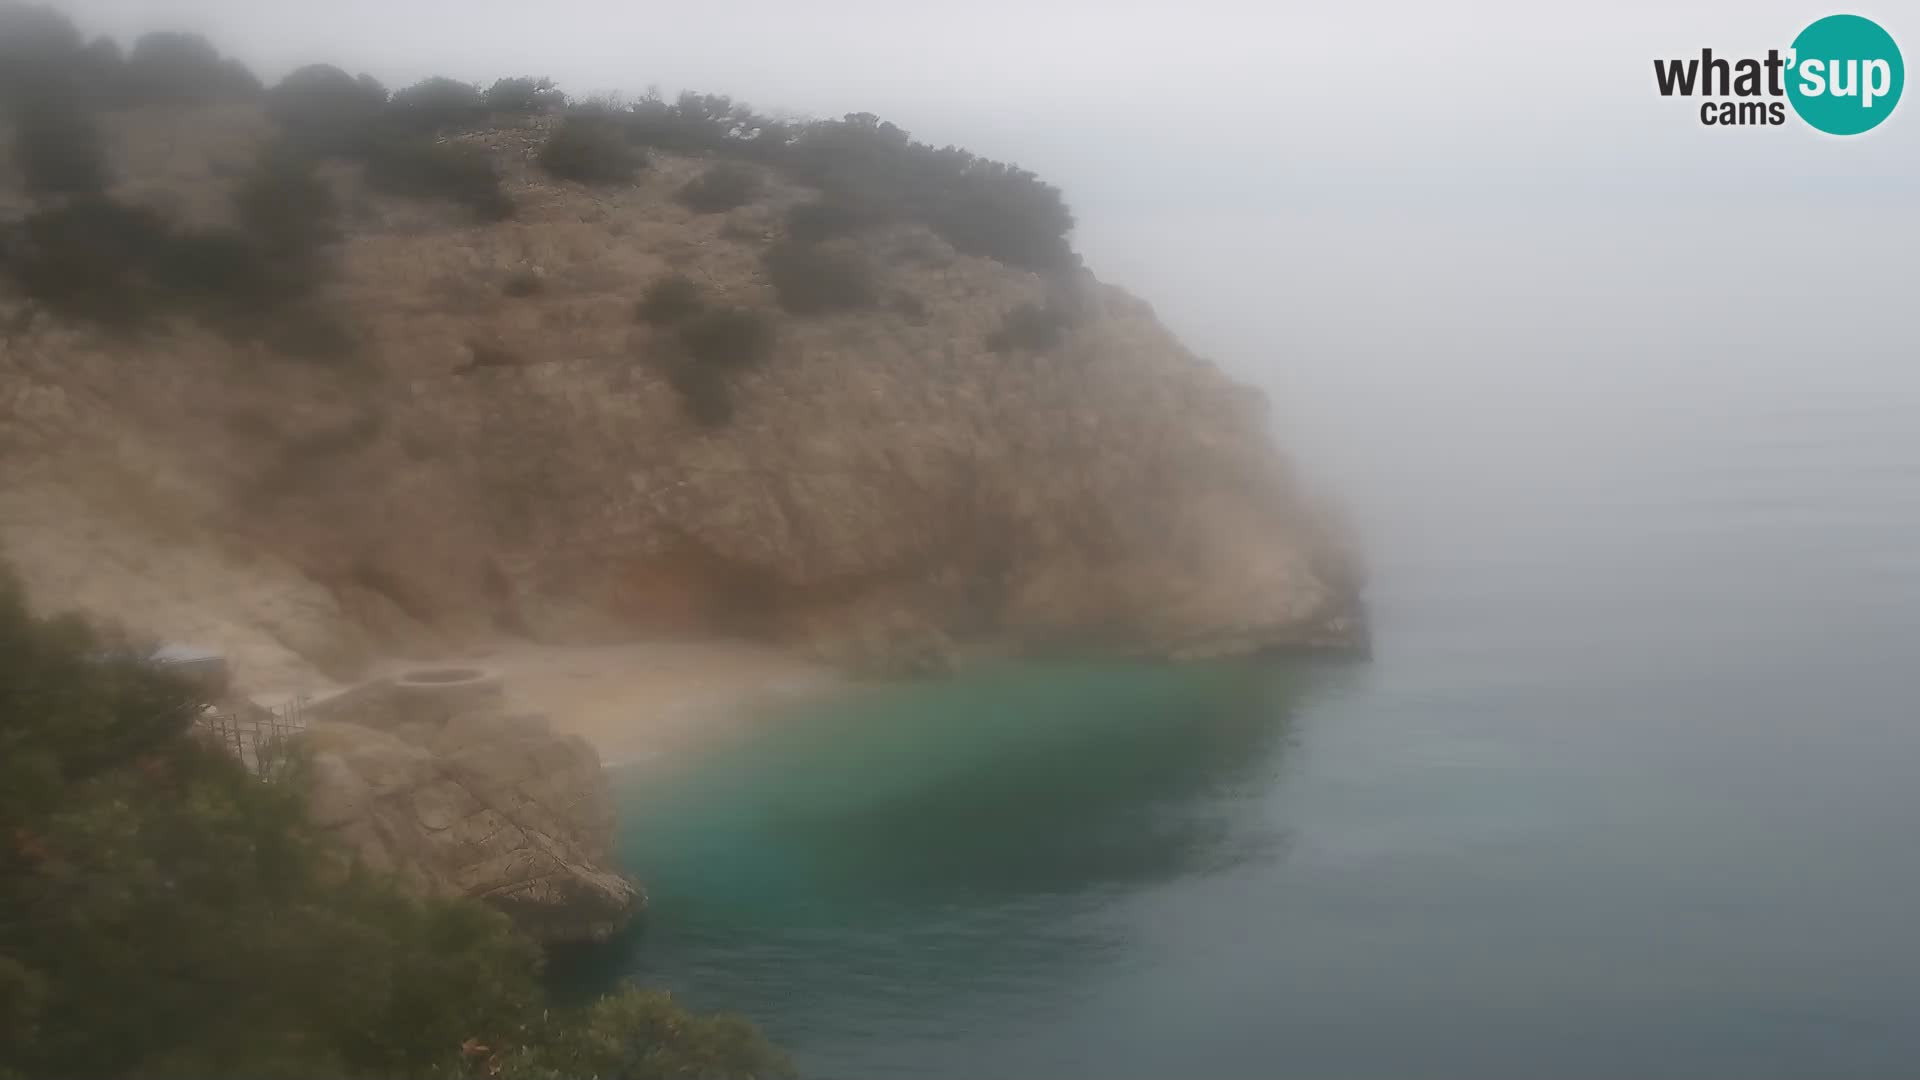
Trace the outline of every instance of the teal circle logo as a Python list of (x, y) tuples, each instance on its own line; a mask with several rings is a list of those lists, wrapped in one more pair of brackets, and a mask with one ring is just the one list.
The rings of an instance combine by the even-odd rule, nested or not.
[(1786, 94), (1797, 114), (1814, 128), (1833, 135), (1852, 135), (1871, 130), (1887, 118), (1899, 101), (1905, 80), (1901, 53), (1891, 36), (1875, 22), (1857, 15), (1833, 15), (1812, 23), (1795, 38)]

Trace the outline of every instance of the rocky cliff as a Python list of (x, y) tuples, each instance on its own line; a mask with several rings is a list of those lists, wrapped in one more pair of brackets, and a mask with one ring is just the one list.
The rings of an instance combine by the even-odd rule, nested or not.
[(507, 715), (498, 681), (477, 670), (441, 669), (370, 683), (308, 709), (313, 725), (301, 738), (308, 753), (309, 812), (361, 866), (393, 875), (408, 889), (426, 895), (468, 896), (502, 910), (535, 939), (549, 943), (603, 941), (627, 922), (645, 902), (636, 886), (603, 866), (612, 858), (614, 815), (608, 783), (594, 750), (580, 738), (557, 736), (539, 717)]
[[(1181, 656), (1287, 647), (1352, 647), (1364, 640), (1352, 548), (1275, 448), (1264, 399), (1184, 349), (1141, 302), (1079, 270), (1040, 275), (960, 252), (922, 225), (892, 223), (833, 241), (875, 269), (884, 294), (869, 310), (800, 317), (777, 307), (761, 258), (808, 189), (768, 169), (753, 201), (724, 213), (698, 213), (671, 197), (706, 164), (663, 153), (631, 183), (591, 188), (550, 178), (533, 161), (554, 120), (538, 116), (452, 137), (486, 149), (518, 208), (512, 219), (480, 224), (454, 206), (376, 192), (351, 163), (323, 167), (347, 218), (324, 290), (360, 342), (352, 364), (300, 361), (183, 318), (127, 336), (68, 320), (0, 286), (0, 548), (40, 604), (87, 609), (152, 634), (224, 647), (244, 685), (353, 677), (380, 656), (433, 657), (503, 635), (581, 643), (658, 633), (733, 633), (793, 642), (853, 667), (936, 669), (958, 643), (1021, 649), (1098, 649)], [(193, 221), (222, 221), (234, 181), (272, 131), (257, 105), (150, 107), (102, 115), (122, 199)], [(736, 376), (729, 424), (700, 424), (672, 385), (673, 336), (634, 317), (644, 287), (676, 270), (714, 299), (771, 317), (773, 359)], [(993, 334), (1024, 304), (1072, 311), (1064, 336), (1042, 349), (992, 348)], [(0, 172), (0, 217), (28, 208), (17, 179)]]

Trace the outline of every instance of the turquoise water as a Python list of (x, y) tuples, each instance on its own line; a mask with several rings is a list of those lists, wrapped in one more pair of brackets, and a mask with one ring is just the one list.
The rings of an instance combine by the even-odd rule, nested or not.
[[(1205, 1077), (1716, 1078), (1906, 1077), (1920, 1067), (1920, 373), (1911, 317), (1897, 318), (1910, 275), (1853, 274), (1830, 290), (1839, 319), (1809, 319), (1797, 279), (1731, 274), (1715, 292), (1692, 257), (1649, 261), (1642, 252), (1730, 250), (1725, 265), (1764, 265), (1784, 239), (1820, 251), (1828, 236), (1731, 227), (1712, 234), (1685, 220), (1575, 229), (1552, 215), (1539, 228), (1470, 232), (1303, 263), (1290, 339), (1315, 358), (1309, 393), (1274, 395), (1284, 429), (1356, 513), (1370, 550), (1376, 639), (1371, 663), (1272, 670), (1036, 667), (889, 692), (779, 722), (674, 772), (624, 776), (624, 857), (657, 899), (645, 933), (568, 976), (578, 984), (627, 973), (761, 1021), (813, 1077)], [(1912, 231), (1860, 228), (1847, 243), (1909, 261)], [(1338, 296), (1380, 296), (1378, 318), (1341, 318)], [(1450, 273), (1463, 250), (1500, 272)]]

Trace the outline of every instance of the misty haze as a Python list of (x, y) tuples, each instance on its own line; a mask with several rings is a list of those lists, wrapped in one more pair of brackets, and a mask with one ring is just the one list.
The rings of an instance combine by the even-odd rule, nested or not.
[[(1920, 652), (1920, 336), (1910, 296), (1920, 219), (1920, 141), (1898, 57), (1863, 57), (1883, 117), (1862, 134), (1828, 135), (1795, 79), (1739, 125), (1655, 75), (1667, 58), (1768, 57), (1832, 11), (1776, 2), (1424, 5), (739, 3), (0, 0), (0, 1080), (82, 1077), (1687, 1077), (1909, 1076), (1920, 1067), (1915, 653)], [(1860, 13), (1911, 47), (1920, 11), (1889, 5)]]

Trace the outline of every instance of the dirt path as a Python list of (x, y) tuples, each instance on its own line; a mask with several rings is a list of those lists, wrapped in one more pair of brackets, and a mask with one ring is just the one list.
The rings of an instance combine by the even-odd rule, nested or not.
[[(435, 661), (395, 661), (378, 665), (368, 679), (392, 676), (413, 669), (476, 667), (499, 675), (511, 711), (544, 714), (557, 731), (580, 735), (594, 745), (605, 764), (613, 765), (668, 752), (719, 731), (763, 706), (831, 691), (841, 681), (834, 672), (787, 652), (747, 642), (718, 640), (655, 640), (603, 646), (551, 646), (512, 641)], [(248, 694), (254, 703), (274, 709), (300, 697), (309, 704), (348, 690), (348, 685), (307, 686)]]

